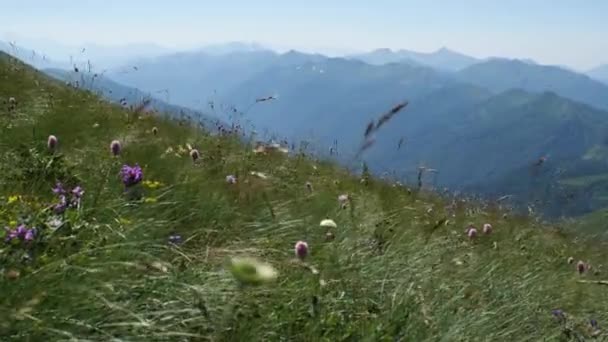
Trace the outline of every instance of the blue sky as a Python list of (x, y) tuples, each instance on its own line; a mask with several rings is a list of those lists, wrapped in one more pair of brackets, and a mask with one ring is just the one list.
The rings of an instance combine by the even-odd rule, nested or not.
[(139, 42), (154, 43), (172, 48), (185, 49), (212, 43), (231, 41), (254, 41), (281, 49), (291, 48), (329, 53), (360, 51), (379, 47), (402, 48), (420, 51), (432, 51), (444, 46), (478, 57), (494, 56), (532, 58), (542, 63), (566, 65), (581, 70), (608, 62), (608, 0), (567, 1), (563, 0), (468, 0), (458, 1), (356, 0), (257, 1), (203, 0), (144, 1), (140, 0), (0, 0), (0, 39), (19, 39), (34, 43), (33, 38), (73, 45), (89, 42), (107, 45), (121, 45)]

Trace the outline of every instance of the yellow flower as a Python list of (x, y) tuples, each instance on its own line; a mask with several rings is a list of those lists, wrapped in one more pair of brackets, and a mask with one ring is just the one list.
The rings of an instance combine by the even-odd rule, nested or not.
[(120, 218), (119, 221), (119, 223), (123, 225), (127, 225), (131, 224), (131, 221), (125, 218)]
[(157, 181), (149, 181), (147, 180), (141, 183), (146, 187), (151, 189), (155, 189), (160, 187), (164, 185), (161, 182)]
[(14, 196), (9, 196), (8, 199), (8, 204), (11, 204), (18, 201), (20, 198), (20, 196), (16, 195), (12, 195)]
[(151, 197), (147, 197), (144, 199), (144, 203), (155, 203), (157, 202), (157, 198)]
[(13, 227), (17, 225), (17, 221), (16, 220), (12, 220), (9, 222), (9, 226)]

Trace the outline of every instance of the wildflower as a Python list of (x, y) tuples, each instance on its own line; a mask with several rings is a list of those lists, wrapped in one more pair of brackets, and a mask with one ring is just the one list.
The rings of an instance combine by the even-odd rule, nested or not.
[(53, 208), (53, 210), (55, 213), (56, 214), (63, 214), (67, 208), (68, 205), (67, 200), (65, 195), (60, 195), (59, 198), (59, 203), (55, 204)]
[(117, 140), (113, 140), (110, 145), (110, 148), (111, 152), (114, 156), (118, 156), (121, 152), (121, 143)]
[(48, 149), (52, 152), (56, 149), (58, 142), (58, 141), (57, 137), (53, 135), (49, 135), (48, 139), (47, 140), (47, 145)]
[(599, 328), (599, 326), (597, 320), (593, 319), (590, 319), (590, 325), (594, 330), (598, 330)]
[(478, 232), (476, 228), (472, 227), (470, 227), (467, 231), (467, 237), (468, 235), (469, 239), (473, 239), (477, 237)]
[(306, 182), (306, 186), (309, 192), (312, 192), (313, 191), (312, 184), (310, 182)]
[(142, 170), (138, 164), (135, 164), (135, 166), (123, 165), (121, 172), (122, 181), (125, 187), (130, 187), (136, 185), (141, 182), (143, 178), (143, 174)]
[(569, 264), (572, 264), (574, 262), (574, 258), (573, 257), (569, 257), (567, 260), (568, 265)]
[(161, 182), (157, 181), (151, 181), (145, 180), (147, 181), (143, 181), (142, 184), (143, 185), (148, 188), (153, 189), (155, 189), (161, 187), (163, 184)]
[(190, 155), (191, 159), (195, 162), (199, 159), (200, 155), (199, 151), (196, 149), (191, 149), (190, 151)]
[(579, 274), (583, 274), (586, 270), (587, 269), (587, 265), (582, 261), (579, 260), (576, 266), (576, 268)]
[(4, 228), (7, 230), (7, 234), (6, 241), (9, 242), (15, 239), (23, 240), (28, 241), (28, 242), (33, 240), (35, 236), (35, 228), (28, 229), (24, 224), (22, 224), (17, 227), (16, 228), (11, 230), (12, 229)]
[(561, 322), (565, 322), (566, 320), (566, 316), (562, 309), (555, 309), (553, 311), (552, 309), (552, 314), (557, 320)]
[(52, 190), (53, 193), (57, 195), (64, 195), (66, 192), (62, 184), (63, 183), (57, 182), (55, 186)]
[(226, 182), (229, 184), (236, 184), (237, 182), (237, 178), (235, 176), (231, 175), (227, 175), (226, 178)]
[(309, 250), (308, 244), (304, 241), (298, 241), (295, 245), (295, 256), (302, 260), (306, 258), (308, 256)]
[(338, 202), (343, 205), (347, 203), (349, 200), (349, 196), (346, 194), (342, 194), (338, 196)]
[(153, 127), (152, 130), (153, 135), (155, 135), (155, 137), (158, 133), (158, 129), (157, 127)]
[(8, 199), (7, 203), (10, 204), (17, 202), (19, 200), (19, 196), (17, 195), (11, 195), (13, 196), (9, 196)]
[(158, 201), (156, 197), (148, 197), (144, 198), (144, 203), (157, 203)]
[(333, 220), (329, 219), (325, 219), (321, 221), (320, 224), (321, 227), (332, 228), (337, 228), (337, 225)]
[(33, 240), (35, 236), (35, 229), (33, 228), (27, 230), (24, 236), (24, 240), (27, 241), (33, 241)]
[(258, 285), (275, 280), (278, 274), (276, 270), (270, 265), (251, 258), (232, 258), (230, 266), (230, 271), (237, 281), (245, 285)]
[(171, 234), (168, 239), (170, 243), (174, 244), (178, 244), (182, 242), (182, 237), (180, 235), (176, 234)]
[(487, 235), (487, 234), (491, 234), (492, 233), (492, 229), (493, 229), (492, 225), (488, 223), (486, 223), (485, 225), (484, 223), (483, 229), (483, 233)]
[(75, 186), (77, 187), (73, 188), (71, 192), (74, 197), (74, 198), (78, 199), (78, 200), (82, 198), (85, 192), (83, 188), (80, 186)]

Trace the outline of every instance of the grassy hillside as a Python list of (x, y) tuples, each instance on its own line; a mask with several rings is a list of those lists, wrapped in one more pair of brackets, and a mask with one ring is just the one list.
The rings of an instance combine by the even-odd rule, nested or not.
[[(123, 110), (82, 91), (67, 88), (3, 55), (0, 59), (0, 180), (0, 224), (9, 227), (4, 236), (18, 235), (0, 247), (0, 335), (3, 341), (107, 340), (140, 341), (416, 341), (526, 341), (606, 338), (604, 331), (593, 328), (591, 319), (602, 329), (608, 322), (606, 287), (596, 283), (603, 276), (601, 263), (608, 259), (606, 245), (562, 233), (559, 228), (539, 226), (531, 219), (510, 217), (489, 206), (474, 207), (460, 201), (449, 202), (435, 196), (372, 180), (366, 183), (330, 165), (318, 163), (300, 155), (255, 154), (233, 136), (213, 137), (193, 128)], [(255, 286), (236, 281), (228, 266), (232, 257), (252, 256), (272, 265), (279, 273), (274, 281)], [(59, 180), (67, 188), (84, 187), (84, 196), (63, 212), (54, 210), (58, 200), (52, 189)], [(126, 190), (119, 175), (122, 165), (137, 163), (143, 168), (143, 182)], [(293, 256), (296, 241), (306, 240), (311, 250), (304, 262)], [(593, 267), (579, 275), (567, 258), (587, 262)], [(472, 223), (480, 230), (479, 237), (469, 240), (463, 230)], [(123, 153), (115, 157), (110, 153), (110, 141), (120, 139)], [(59, 140), (53, 154), (47, 149), (47, 137), (53, 133)], [(200, 158), (194, 163), (189, 156), (186, 143), (200, 151)], [(481, 234), (481, 226), (488, 221), (495, 228), (491, 235)], [(319, 222), (329, 217), (337, 223), (335, 228), (320, 227)], [(20, 223), (36, 230), (22, 234), (15, 229)], [(342, 193), (351, 198), (343, 209), (337, 200)], [(236, 175), (236, 184), (226, 183), (226, 175)]]

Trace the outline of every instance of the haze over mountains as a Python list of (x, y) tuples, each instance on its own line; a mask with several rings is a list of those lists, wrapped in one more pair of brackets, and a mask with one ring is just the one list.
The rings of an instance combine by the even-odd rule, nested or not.
[[(531, 203), (550, 215), (582, 214), (608, 205), (608, 169), (608, 85), (601, 82), (604, 68), (599, 68), (586, 75), (559, 67), (542, 65), (532, 61), (495, 58), (481, 60), (443, 48), (431, 53), (381, 49), (368, 53), (336, 58), (293, 51), (278, 53), (254, 44), (232, 43), (191, 51), (138, 59), (107, 71), (105, 79), (161, 97), (172, 104), (196, 109), (225, 120), (237, 119), (251, 123), (260, 132), (266, 130), (291, 141), (307, 140), (313, 142), (319, 154), (326, 156), (331, 145), (333, 157), (348, 165), (358, 165), (364, 159), (376, 173), (389, 172), (414, 184), (420, 165), (439, 171), (425, 178), (429, 185), (501, 196), (507, 194), (513, 195), (522, 203)], [(375, 136), (376, 142), (358, 161), (353, 154), (361, 144), (364, 129), (368, 122), (401, 101), (409, 101), (409, 106)], [(258, 104), (256, 99), (273, 96), (274, 100)]]

